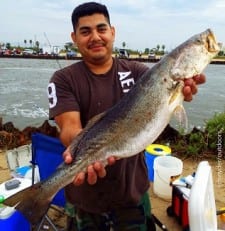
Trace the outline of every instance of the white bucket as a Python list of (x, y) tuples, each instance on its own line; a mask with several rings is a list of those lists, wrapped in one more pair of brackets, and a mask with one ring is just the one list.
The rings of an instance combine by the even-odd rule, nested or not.
[(179, 159), (175, 157), (171, 156), (159, 156), (161, 157), (157, 157), (154, 161), (154, 179), (153, 190), (156, 195), (162, 198), (167, 199), (171, 199), (172, 197), (172, 188), (170, 184), (174, 177), (178, 177), (182, 173), (183, 167), (183, 162)]

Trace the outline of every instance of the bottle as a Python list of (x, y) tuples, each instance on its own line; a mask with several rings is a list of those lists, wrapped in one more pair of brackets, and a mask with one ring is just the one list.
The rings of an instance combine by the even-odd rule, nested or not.
[(5, 207), (3, 203), (4, 201), (4, 196), (2, 195), (0, 195), (0, 214), (4, 209)]

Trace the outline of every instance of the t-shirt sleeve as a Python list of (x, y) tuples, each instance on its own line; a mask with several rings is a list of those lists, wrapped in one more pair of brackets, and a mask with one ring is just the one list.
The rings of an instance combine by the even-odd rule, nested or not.
[(80, 111), (79, 105), (74, 92), (74, 89), (72, 89), (72, 84), (70, 80), (70, 73), (68, 72), (64, 69), (64, 71), (59, 71), (55, 72), (50, 80), (48, 85), (47, 90), (49, 105), (49, 117), (50, 119), (54, 119), (54, 117), (62, 113), (72, 111)]

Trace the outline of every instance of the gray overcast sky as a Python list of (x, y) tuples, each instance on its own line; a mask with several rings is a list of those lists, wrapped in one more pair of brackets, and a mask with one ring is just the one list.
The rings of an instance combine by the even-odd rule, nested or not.
[[(128, 48), (142, 50), (155, 47), (157, 44), (166, 46), (166, 50), (170, 50), (193, 35), (203, 31), (209, 27), (213, 30), (219, 42), (222, 42), (225, 46), (225, 0), (102, 0), (98, 2), (105, 4), (109, 10), (111, 18), (111, 24), (116, 27), (116, 36), (115, 47), (122, 47), (122, 41), (126, 42)], [(58, 45), (62, 46), (67, 42), (71, 42), (70, 33), (72, 29), (71, 20), (71, 13), (76, 6), (87, 1), (77, 0), (0, 0), (0, 7), (1, 11), (0, 18), (0, 42), (9, 42), (15, 45), (24, 45), (24, 39), (33, 41), (38, 40), (42, 46), (48, 45), (48, 39), (52, 45)]]

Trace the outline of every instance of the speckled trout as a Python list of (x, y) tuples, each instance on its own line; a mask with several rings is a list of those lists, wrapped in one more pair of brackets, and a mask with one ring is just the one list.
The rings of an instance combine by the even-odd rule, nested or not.
[(182, 104), (184, 98), (182, 92), (184, 84), (184, 78), (190, 78), (201, 73), (214, 56), (218, 53), (220, 47), (216, 40), (212, 31), (209, 29), (192, 37), (165, 56), (139, 79), (131, 90), (114, 106), (105, 112), (93, 118), (78, 136), (71, 142), (71, 152), (75, 158), (71, 164), (63, 164), (59, 166), (55, 173), (45, 180), (10, 197), (5, 200), (4, 205), (13, 206), (24, 214), (27, 219), (33, 224), (37, 223), (46, 212), (53, 197), (60, 189), (72, 182), (76, 174), (82, 171), (86, 171), (88, 165), (96, 161), (102, 161), (104, 164), (109, 156), (114, 156), (120, 158), (126, 158), (135, 155), (144, 150), (146, 146), (154, 142), (170, 121), (172, 114), (180, 115), (181, 118), (185, 118), (185, 113)]

